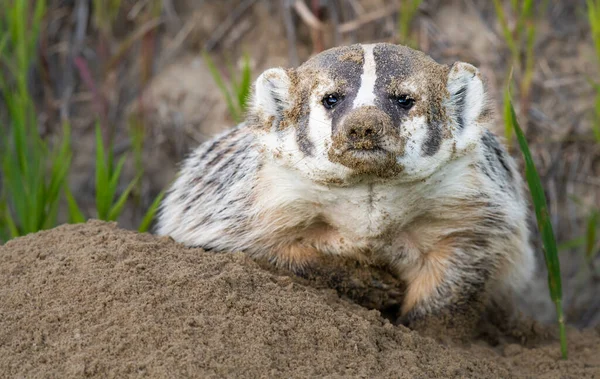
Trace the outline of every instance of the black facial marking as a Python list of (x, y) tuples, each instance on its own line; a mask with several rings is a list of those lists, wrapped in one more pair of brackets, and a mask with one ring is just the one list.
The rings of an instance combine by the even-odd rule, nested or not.
[[(364, 53), (363, 48), (359, 45), (353, 45), (332, 49), (324, 52), (314, 57), (307, 65), (309, 70), (328, 71), (328, 75), (340, 86), (334, 89), (338, 97), (338, 102), (326, 112), (331, 118), (332, 122), (332, 134), (336, 131), (342, 118), (352, 109), (353, 102), (360, 87), (364, 61)], [(315, 75), (308, 71), (307, 75)]]
[(275, 128), (276, 131), (282, 130), (283, 110), (284, 109), (282, 104), (283, 104), (281, 100), (277, 98), (275, 101), (276, 105), (276, 114), (274, 122)]
[(305, 101), (302, 106), (301, 116), (296, 129), (296, 140), (301, 152), (306, 156), (313, 156), (314, 152), (314, 146), (313, 142), (309, 139), (308, 132), (309, 103)]
[(422, 154), (426, 156), (432, 156), (436, 154), (439, 150), (441, 145), (442, 139), (442, 126), (440, 122), (434, 121), (430, 125), (427, 138), (422, 146)]
[[(443, 139), (445, 124), (442, 119), (441, 103), (434, 101), (433, 94), (439, 92), (438, 88), (429, 89), (436, 84), (432, 82), (419, 83), (419, 90), (424, 93), (411, 94), (402, 92), (402, 83), (412, 79), (421, 81), (423, 79), (414, 79), (413, 75), (424, 70), (432, 70), (432, 80), (436, 80), (433, 74), (439, 74), (434, 67), (438, 66), (435, 62), (420, 52), (401, 46), (381, 44), (375, 47), (373, 52), (376, 65), (376, 72), (377, 76), (375, 87), (377, 92), (376, 105), (390, 116), (396, 129), (400, 129), (410, 115), (425, 115), (428, 123), (428, 136), (422, 147), (422, 154), (426, 156), (434, 156), (439, 150)], [(419, 96), (429, 97), (426, 102), (419, 103)], [(398, 103), (398, 99), (412, 100)]]
[(455, 107), (455, 113), (456, 111), (455, 117), (460, 130), (464, 129), (465, 125), (464, 116), (466, 101), (466, 94), (467, 86), (465, 85), (453, 94), (452, 93), (452, 97)]
[(398, 105), (397, 98), (406, 94), (396, 93), (389, 93), (394, 83), (398, 83), (407, 80), (413, 71), (413, 61), (409, 58), (412, 53), (410, 49), (400, 46), (383, 44), (375, 46), (373, 53), (376, 66), (376, 80), (375, 84), (376, 94), (376, 105), (391, 117), (395, 129), (400, 129), (402, 123), (408, 115), (409, 109)]

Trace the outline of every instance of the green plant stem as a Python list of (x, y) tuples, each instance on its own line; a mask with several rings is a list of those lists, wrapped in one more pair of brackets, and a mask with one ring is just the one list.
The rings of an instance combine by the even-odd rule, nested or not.
[(400, 42), (407, 45), (415, 45), (410, 37), (411, 26), (415, 15), (422, 1), (423, 0), (403, 0), (400, 5), (398, 21), (398, 31)]
[(233, 97), (230, 93), (226, 86), (222, 75), (219, 71), (208, 53), (203, 52), (203, 57), (206, 64), (217, 86), (223, 95), (225, 99), (229, 112), (233, 119), (237, 122), (240, 120), (240, 115), (238, 110), (233, 101)]
[(250, 60), (247, 54), (243, 58), (241, 70), (238, 76), (233, 67), (229, 66), (229, 88), (225, 83), (225, 79), (207, 52), (203, 52), (203, 57), (214, 81), (225, 99), (230, 115), (235, 122), (241, 122), (247, 108), (248, 99), (251, 87), (251, 71)]
[[(591, 33), (595, 48), (595, 51), (598, 63), (598, 67), (600, 68), (600, 0), (588, 0), (587, 3), (588, 21), (590, 25)], [(600, 86), (594, 83), (593, 83), (596, 90), (596, 97), (592, 122), (592, 131), (597, 142), (600, 143)]]
[(153, 220), (160, 206), (160, 204), (166, 192), (164, 189), (154, 200), (148, 209), (141, 222), (138, 228), (138, 232), (142, 233), (148, 231)]
[[(510, 92), (508, 96), (511, 117), (504, 121), (512, 123), (512, 127), (515, 133), (525, 161), (525, 175), (533, 203), (538, 226), (542, 239), (545, 260), (548, 271), (548, 282), (551, 299), (556, 304), (560, 336), (561, 350), (563, 359), (567, 359), (567, 347), (564, 317), (562, 307), (562, 290), (560, 268), (560, 262), (558, 258), (558, 250), (548, 209), (545, 194), (535, 165), (524, 134), (520, 127), (511, 100), (510, 102)], [(509, 87), (504, 90), (509, 93)]]
[(556, 309), (558, 322), (559, 326), (559, 335), (561, 351), (561, 355), (564, 360), (568, 359), (567, 343), (566, 328), (561, 298), (554, 301)]

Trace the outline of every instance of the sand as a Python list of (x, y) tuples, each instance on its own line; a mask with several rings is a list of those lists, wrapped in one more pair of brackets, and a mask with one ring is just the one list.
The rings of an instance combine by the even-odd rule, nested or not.
[(86, 224), (68, 225), (13, 240), (0, 247), (0, 376), (33, 378), (110, 377), (379, 377), (411, 378), (496, 377), (600, 378), (600, 328), (581, 331), (569, 329), (570, 360), (561, 361), (557, 342), (548, 328), (527, 320), (520, 320), (502, 334), (490, 323), (487, 335), (465, 343), (441, 342), (392, 323), (375, 310), (369, 310), (338, 296), (334, 290), (310, 286), (290, 277), (265, 270), (241, 253), (217, 254), (186, 248), (168, 239), (122, 230), (114, 224), (91, 221)]

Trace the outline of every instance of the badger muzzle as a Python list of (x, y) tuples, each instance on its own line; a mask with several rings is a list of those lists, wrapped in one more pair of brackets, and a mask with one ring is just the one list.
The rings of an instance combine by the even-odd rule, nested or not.
[(395, 176), (402, 171), (397, 162), (397, 158), (403, 147), (397, 132), (393, 130), (393, 123), (389, 115), (375, 106), (364, 106), (352, 110), (343, 120), (337, 129), (333, 131), (332, 144), (328, 152), (330, 161), (341, 164), (353, 170), (358, 174), (371, 174), (383, 177)]

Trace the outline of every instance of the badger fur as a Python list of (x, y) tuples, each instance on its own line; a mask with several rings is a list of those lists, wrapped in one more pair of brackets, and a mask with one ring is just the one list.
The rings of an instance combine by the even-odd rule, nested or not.
[(492, 120), (481, 75), (475, 67), (459, 61), (450, 66), (439, 64), (423, 53), (400, 45), (375, 44), (338, 47), (318, 54), (296, 69), (270, 68), (256, 80), (251, 106), (245, 122), (199, 146), (184, 162), (180, 174), (161, 205), (157, 231), (187, 245), (214, 251), (242, 251), (256, 259), (299, 272), (311, 266), (319, 255), (331, 255), (384, 265), (405, 281), (407, 286), (401, 310), (402, 316), (412, 320), (465, 302), (483, 294), (495, 296), (520, 289), (529, 280), (535, 266), (526, 223), (527, 208), (522, 191), (522, 181), (513, 161), (487, 127)]

